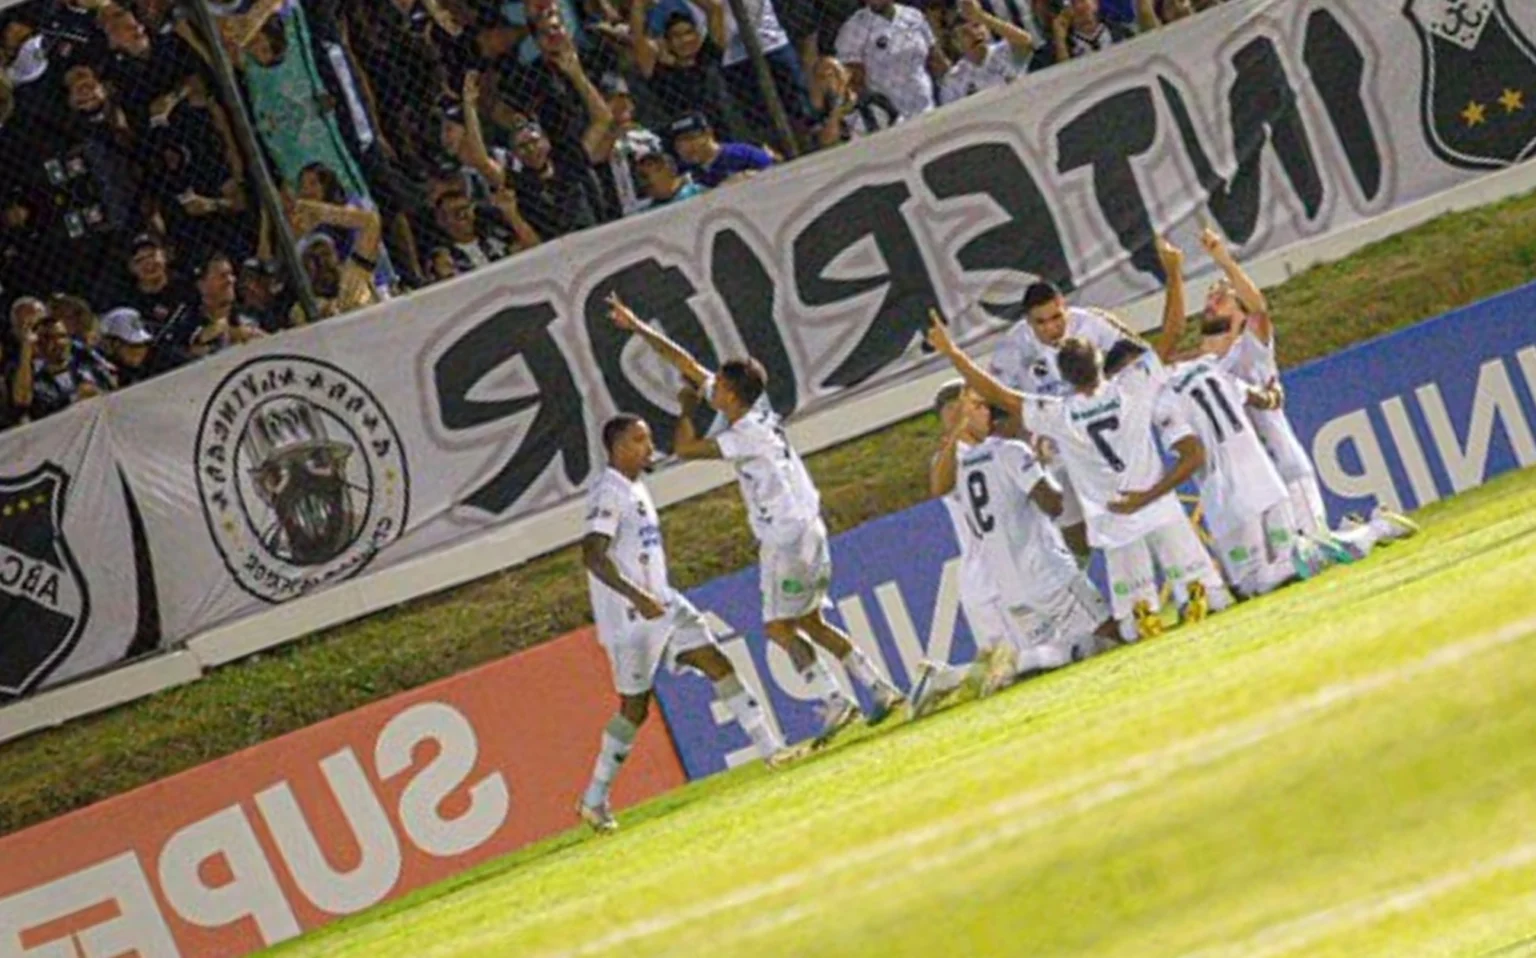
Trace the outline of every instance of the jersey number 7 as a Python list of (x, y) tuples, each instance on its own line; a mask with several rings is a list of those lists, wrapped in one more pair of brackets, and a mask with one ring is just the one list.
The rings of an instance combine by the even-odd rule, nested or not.
[(1107, 416), (1088, 423), (1086, 429), (1092, 441), (1110, 468), (1117, 473), (1124, 472), (1126, 467), (1124, 462), (1110, 445), (1105, 434), (1119, 430), (1120, 422), (1119, 416)]

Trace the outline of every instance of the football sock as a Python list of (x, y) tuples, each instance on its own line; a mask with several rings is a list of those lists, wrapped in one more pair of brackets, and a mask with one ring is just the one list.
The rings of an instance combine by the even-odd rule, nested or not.
[(830, 705), (840, 706), (849, 700), (828, 669), (818, 658), (809, 665), (800, 670), (800, 674), (814, 695)]
[(611, 785), (620, 768), (629, 755), (638, 731), (638, 726), (620, 713), (614, 716), (604, 729), (592, 779), (583, 796), (584, 803), (590, 807), (600, 806), (608, 801)]
[(716, 697), (726, 706), (742, 729), (747, 733), (761, 757), (769, 757), (781, 747), (780, 741), (768, 723), (766, 714), (757, 700), (743, 685), (738, 676), (732, 674), (714, 683)]
[(849, 652), (842, 658), (841, 662), (851, 678), (872, 692), (885, 691), (890, 684), (878, 674), (872, 662), (862, 650), (851, 646)]

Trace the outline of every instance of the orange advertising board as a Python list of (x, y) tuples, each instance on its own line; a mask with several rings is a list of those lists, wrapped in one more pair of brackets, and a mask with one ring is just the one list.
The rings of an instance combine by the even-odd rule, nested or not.
[[(589, 627), (545, 645), (360, 709), (0, 839), (0, 958), (196, 958), (243, 955), (445, 878), (575, 824), (573, 806), (590, 773), (602, 727), (616, 707), (606, 660)], [(645, 727), (615, 787), (615, 804), (623, 807), (682, 784), (685, 777), (658, 713)]]

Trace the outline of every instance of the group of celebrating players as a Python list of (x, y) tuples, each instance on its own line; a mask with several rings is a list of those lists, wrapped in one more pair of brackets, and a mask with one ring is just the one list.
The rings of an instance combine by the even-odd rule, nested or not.
[[(1378, 544), (1417, 532), (1411, 520), (1383, 508), (1330, 530), (1314, 467), (1286, 417), (1267, 302), (1216, 233), (1206, 228), (1200, 242), (1224, 274), (1206, 296), (1197, 348), (1180, 353), (1186, 316), (1182, 252), (1163, 239), (1157, 248), (1168, 278), (1164, 324), (1151, 344), (1103, 311), (1070, 307), (1050, 283), (1035, 283), (1023, 296), (1027, 319), (1008, 332), (983, 370), (956, 345), (936, 311), (927, 340), (961, 375), (940, 389), (934, 403), (945, 432), (930, 468), (930, 489), (948, 508), (962, 555), (960, 601), (979, 653), (965, 669), (927, 660), (919, 665), (908, 700), (826, 616), (831, 576), (829, 543), (816, 487), (767, 400), (765, 369), (753, 359), (727, 361), (715, 374), (612, 296), (611, 319), (651, 347), (686, 380), (672, 452), (682, 459), (727, 459), (735, 470), (760, 555), (764, 634), (784, 651), (821, 705), (822, 730), (805, 746), (787, 748), (696, 609), (668, 580), (659, 517), (642, 478), (656, 457), (649, 425), (639, 416), (620, 414), (603, 427), (609, 466), (589, 490), (583, 548), (598, 636), (610, 659), (621, 707), (605, 728), (592, 778), (576, 807), (580, 818), (600, 833), (616, 830), (608, 792), (645, 719), (657, 668), (689, 667), (703, 674), (771, 768), (823, 746), (862, 714), (815, 651), (822, 647), (869, 693), (868, 724), (880, 724), (905, 704), (916, 718), (968, 691), (985, 696), (1016, 681), (1163, 632), (1162, 588), (1173, 594), (1181, 621), (1195, 621), (1338, 563), (1358, 562)], [(1209, 550), (1175, 493), (1189, 480), (1199, 489), (1199, 509), (1212, 543)], [(1109, 587), (1108, 603), (1085, 573), (1093, 549), (1103, 552)], [(705, 401), (718, 415), (709, 436), (699, 436), (692, 418)]]

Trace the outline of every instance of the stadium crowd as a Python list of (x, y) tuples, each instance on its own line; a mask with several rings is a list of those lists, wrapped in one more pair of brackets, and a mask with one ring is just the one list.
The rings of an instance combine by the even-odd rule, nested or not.
[[(922, 8), (888, 0), (744, 0), (793, 141), (783, 138), (728, 0), (33, 0), (0, 13), (0, 299), (10, 320), (0, 336), (0, 428), (38, 418), (242, 343), (396, 296), (568, 234), (729, 185), (808, 149), (829, 149), (959, 99), (1187, 17), (1222, 0), (931, 0)], [(253, 160), (271, 172), (319, 314), (305, 310), (278, 254), (283, 237), (258, 200)], [(213, 42), (228, 55), (260, 157), (249, 156), (239, 134), (240, 115), (220, 95)], [(206, 2), (220, 35), (210, 43), (186, 2)]]

